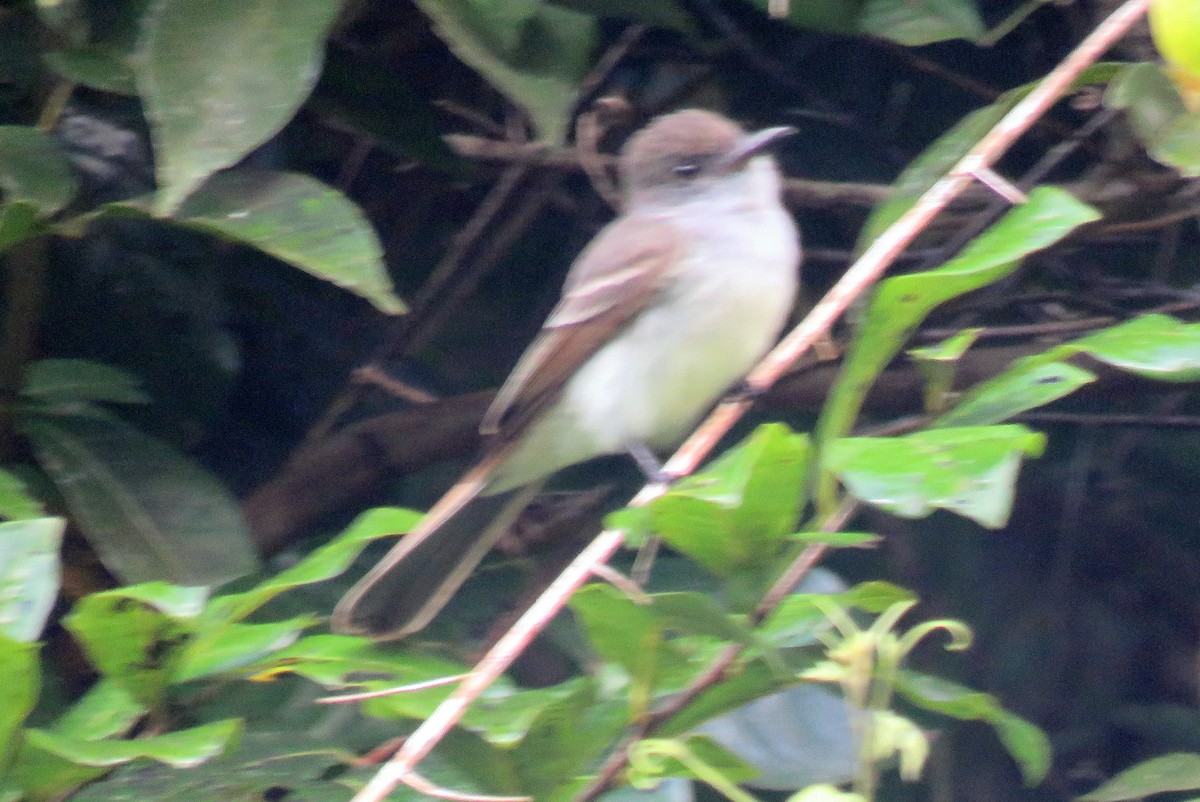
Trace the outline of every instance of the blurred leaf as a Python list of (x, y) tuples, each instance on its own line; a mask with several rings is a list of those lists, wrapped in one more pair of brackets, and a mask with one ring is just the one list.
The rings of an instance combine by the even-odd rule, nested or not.
[(49, 68), (62, 77), (74, 83), (101, 91), (124, 95), (136, 95), (137, 89), (133, 67), (129, 62), (129, 54), (118, 49), (104, 44), (90, 44), (46, 53), (43, 58)]
[(1162, 381), (1194, 382), (1200, 379), (1200, 324), (1187, 324), (1166, 315), (1148, 314), (1059, 346), (1043, 355), (1043, 359), (1062, 359), (1081, 353), (1120, 369), (1150, 379)]
[(86, 740), (37, 729), (26, 730), (24, 741), (11, 771), (14, 781), (28, 791), (33, 798), (44, 798), (62, 794), (111, 768), (141, 758), (148, 758), (179, 768), (193, 767), (222, 753), (240, 733), (241, 723), (236, 720), (225, 720), (175, 732), (129, 740)]
[(972, 690), (947, 680), (902, 669), (897, 675), (896, 690), (906, 699), (917, 706), (962, 720), (980, 720), (991, 725), (1011, 756), (1015, 759), (1027, 786), (1037, 785), (1044, 778), (1049, 769), (1052, 757), (1051, 744), (1043, 732), (1031, 723), (1005, 710), (992, 695)]
[(15, 202), (24, 202), (32, 205), (38, 217), (47, 217), (59, 211), (71, 201), (78, 189), (78, 182), (54, 138), (34, 127), (22, 126), (0, 126), (0, 192), (3, 202), (2, 210)]
[(153, 134), (159, 189), (156, 206), (159, 213), (171, 212), (212, 173), (236, 163), (279, 131), (305, 100), (319, 76), (326, 35), (342, 4), (333, 0), (210, 0), (201, 4), (190, 0), (156, 0), (147, 12), (134, 62), (139, 90)]
[(843, 532), (800, 532), (793, 535), (793, 539), (804, 543), (815, 544), (823, 544), (835, 548), (852, 548), (872, 546), (880, 542), (882, 538), (878, 535), (871, 533)]
[(512, 758), (522, 792), (541, 800), (582, 772), (609, 748), (609, 740), (617, 738), (626, 723), (624, 714), (610, 721), (606, 733), (589, 726), (587, 714), (596, 702), (595, 682), (588, 680), (574, 680), (567, 683), (570, 691), (540, 709), (532, 721), (526, 734), (512, 750)]
[(122, 370), (105, 364), (83, 359), (42, 359), (27, 365), (21, 392), (23, 398), (52, 405), (80, 401), (137, 404), (149, 403), (150, 399), (142, 389), (139, 379)]
[(66, 520), (56, 517), (46, 517), (19, 521), (0, 523), (0, 634), (19, 641), (30, 642), (37, 640), (56, 602), (60, 580), (59, 550)]
[(62, 494), (72, 516), (107, 568), (127, 582), (162, 579), (185, 585), (216, 585), (252, 571), (257, 559), (235, 499), (209, 472), (173, 447), (115, 419), (24, 415), (19, 421), (22, 432), (30, 439), (39, 463)]
[(1148, 16), (1155, 44), (1160, 53), (1168, 60), (1193, 73), (1200, 75), (1200, 6), (1191, 0), (1152, 0)]
[(1179, 171), (1183, 176), (1192, 177), (1200, 176), (1200, 110), (1190, 112), (1175, 87), (1161, 67), (1150, 63), (1131, 64), (1115, 78), (1105, 95), (1105, 105), (1124, 110), (1135, 132), (1152, 158)]
[(748, 567), (762, 569), (779, 550), (779, 544), (790, 538), (800, 511), (808, 462), (809, 445), (808, 436), (795, 434), (779, 423), (760, 426), (749, 438), (728, 451), (702, 471), (679, 481), (668, 493), (649, 504), (651, 526), (674, 548), (694, 559), (714, 574), (727, 577)]
[(265, 580), (250, 590), (235, 594), (225, 594), (212, 601), (204, 613), (205, 621), (237, 621), (247, 616), (281, 593), (296, 587), (321, 582), (339, 575), (354, 561), (365, 546), (375, 540), (409, 531), (422, 517), (422, 513), (398, 508), (375, 508), (360, 515), (341, 533), (331, 541), (315, 549), (298, 563)]
[(0, 684), (0, 755), (10, 755), (17, 744), (17, 731), (37, 702), (40, 686), (40, 673), (38, 656), (39, 644), (21, 642), (0, 632), (0, 676), (4, 676), (4, 682)]
[(15, 200), (11, 202), (0, 203), (0, 253), (4, 252), (17, 243), (25, 239), (37, 230), (39, 217), (36, 205), (29, 201)]
[[(1036, 82), (1018, 87), (1003, 94), (991, 105), (972, 112), (923, 151), (921, 155), (907, 166), (893, 184), (889, 198), (872, 212), (859, 237), (857, 249), (861, 252), (885, 230), (903, 215), (913, 203), (956, 165), (1007, 112), (1036, 86)], [(1106, 84), (1127, 65), (1123, 63), (1097, 63), (1083, 71), (1072, 84), (1073, 90), (1092, 84)]]
[[(100, 782), (88, 786), (71, 798), (81, 802), (239, 802), (285, 799), (289, 802), (349, 802), (355, 791), (366, 782), (377, 767), (352, 768), (357, 756), (329, 739), (322, 740), (297, 732), (280, 733), (247, 733), (236, 752), (226, 748), (227, 756), (182, 772), (159, 764), (135, 764), (120, 768)], [(435, 754), (422, 763), (422, 775), (445, 787), (462, 787), (465, 778), (455, 775), (449, 776), (443, 761)], [(419, 795), (406, 789), (396, 791), (388, 797), (395, 802), (417, 802)]]
[(638, 604), (612, 586), (594, 582), (581, 588), (571, 597), (570, 606), (582, 623), (592, 648), (606, 661), (620, 665), (629, 675), (637, 692), (644, 699), (665, 680), (690, 674), (687, 657), (666, 640), (663, 626), (649, 606)]
[(54, 722), (52, 729), (55, 733), (79, 739), (92, 740), (126, 734), (148, 709), (134, 699), (128, 692), (112, 679), (102, 678), (91, 687), (83, 697)]
[(854, 778), (857, 759), (856, 739), (851, 726), (851, 712), (845, 701), (835, 693), (814, 684), (803, 684), (758, 699), (703, 724), (699, 731), (759, 771), (746, 785), (765, 790), (795, 790), (817, 782), (844, 783)]
[(1001, 426), (927, 430), (899, 438), (844, 438), (833, 442), (826, 453), (826, 469), (839, 476), (853, 496), (902, 517), (923, 517), (940, 508), (950, 510), (993, 529), (1004, 525), (1011, 509), (1015, 480), (1024, 456), (1040, 456), (1046, 437), (1016, 424)]
[(792, 670), (782, 674), (764, 660), (756, 659), (747, 662), (721, 682), (704, 691), (676, 714), (657, 732), (664, 737), (676, 736), (694, 729), (709, 720), (734, 710), (777, 691), (793, 686), (798, 683)]
[(319, 620), (316, 616), (309, 614), (278, 622), (224, 624), (208, 629), (202, 628), (188, 643), (173, 677), (173, 682), (183, 682), (228, 672), (247, 667), (296, 642), (304, 630), (315, 625)]
[(1040, 356), (1017, 361), (1002, 374), (972, 387), (953, 408), (932, 422), (930, 426), (939, 428), (994, 424), (1001, 422), (1028, 410), (1048, 404), (1095, 380), (1097, 376), (1089, 371), (1064, 362), (1045, 362)]
[(404, 305), (395, 295), (384, 263), (381, 243), (360, 209), (340, 192), (306, 175), (241, 168), (212, 176), (171, 215), (181, 225), (255, 247), (310, 274), (363, 297), (387, 314), (403, 312)]
[[(40, 500), (32, 495), (24, 481), (16, 475), (6, 470), (0, 469), (0, 518), (12, 520), (23, 520), (42, 517), (46, 515), (45, 507)], [(3, 544), (0, 542), (0, 554), (3, 550)]]
[(867, 581), (839, 593), (793, 593), (783, 600), (759, 629), (760, 636), (779, 649), (810, 645), (815, 642), (820, 634), (831, 628), (825, 611), (831, 606), (854, 608), (873, 614), (878, 614), (898, 603), (914, 601), (916, 597), (911, 592), (894, 584), (882, 581)]
[(1022, 257), (1055, 243), (1080, 225), (1099, 219), (1099, 213), (1067, 192), (1051, 186), (1041, 186), (1031, 192), (1026, 203), (1009, 211), (1003, 218), (966, 246), (960, 254), (936, 270), (897, 276), (880, 283), (870, 300), (868, 310), (818, 424), (819, 440), (823, 445), (849, 431), (874, 378), (896, 355), (909, 335), (935, 307), (951, 299), (990, 284), (1013, 272)]
[(719, 788), (723, 785), (731, 786), (742, 783), (756, 776), (757, 770), (720, 745), (708, 735), (690, 734), (678, 739), (647, 739), (634, 744), (629, 751), (628, 781), (636, 788), (651, 787), (663, 778), (682, 777), (701, 780)]
[(980, 329), (967, 329), (937, 344), (924, 348), (909, 349), (908, 353), (925, 380), (925, 411), (930, 414), (942, 411), (948, 402), (954, 383), (957, 363), (975, 341)]
[(1200, 789), (1200, 754), (1188, 753), (1173, 753), (1144, 761), (1118, 774), (1094, 790), (1077, 798), (1081, 802), (1118, 802), (1143, 798), (1150, 795), (1175, 791), (1192, 791)]
[(195, 629), (195, 620), (201, 611), (206, 594), (204, 588), (188, 588), (158, 582), (90, 594), (79, 601), (63, 622), (83, 647), (90, 661), (103, 675), (119, 685), (139, 702), (149, 707), (155, 707), (161, 702), (166, 686), (172, 681)]
[(906, 46), (916, 47), (951, 39), (977, 40), (987, 31), (972, 0), (868, 0), (859, 23), (859, 32), (890, 40)]
[(579, 81), (586, 75), (596, 38), (596, 25), (592, 17), (536, 0), (514, 0), (502, 3), (462, 2), (458, 0), (417, 0), (417, 4), (433, 21), (435, 30), (455, 54), (513, 102), (527, 111), (534, 124), (539, 142), (564, 144)]

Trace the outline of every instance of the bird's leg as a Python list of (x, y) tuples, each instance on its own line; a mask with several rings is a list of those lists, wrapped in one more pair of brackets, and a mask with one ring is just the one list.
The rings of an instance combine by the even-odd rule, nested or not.
[(647, 480), (652, 483), (670, 485), (680, 478), (679, 475), (666, 471), (654, 452), (642, 442), (626, 443), (626, 450), (633, 459)]

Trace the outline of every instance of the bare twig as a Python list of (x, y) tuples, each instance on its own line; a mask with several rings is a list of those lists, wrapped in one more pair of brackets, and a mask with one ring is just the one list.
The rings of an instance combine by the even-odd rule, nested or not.
[[(749, 387), (765, 390), (793, 364), (879, 276), (929, 222), (971, 184), (973, 174), (992, 165), (1063, 93), (1079, 73), (1109, 48), (1131, 25), (1143, 16), (1150, 0), (1129, 0), (1098, 26), (1087, 38), (981, 140), (947, 175), (924, 194), (898, 221), (886, 230), (794, 330), (747, 376)], [(595, 563), (606, 562), (624, 540), (621, 531), (606, 530), (596, 538), (482, 659), (468, 678), (413, 732), (400, 750), (355, 797), (355, 802), (381, 802), (398, 782), (408, 782), (416, 766), (452, 728), (477, 696), (502, 674), (530, 640), (556, 615), (576, 588), (591, 574)], [(750, 406), (748, 398), (722, 403), (663, 468), (674, 475), (688, 475)], [(645, 488), (630, 503), (642, 506), (663, 492), (661, 488)]]

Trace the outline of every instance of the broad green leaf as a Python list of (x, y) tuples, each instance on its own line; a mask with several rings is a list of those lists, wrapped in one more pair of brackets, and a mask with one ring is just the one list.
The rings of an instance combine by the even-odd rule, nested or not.
[(145, 584), (91, 594), (78, 601), (64, 622), (101, 674), (117, 684), (141, 704), (152, 708), (160, 703), (167, 685), (173, 681), (207, 594), (203, 588), (187, 588), (158, 583)]
[(40, 688), (40, 673), (38, 655), (39, 645), (16, 640), (0, 632), (0, 676), (4, 676), (4, 682), (0, 684), (0, 755), (8, 755), (16, 745), (17, 731), (37, 702)]
[(278, 595), (292, 588), (324, 581), (339, 575), (350, 566), (365, 546), (375, 540), (409, 531), (421, 518), (422, 514), (411, 510), (392, 508), (376, 508), (361, 514), (337, 537), (314, 550), (298, 563), (265, 580), (250, 590), (235, 594), (227, 594), (213, 600), (204, 613), (205, 621), (237, 621), (247, 616)]
[(1149, 759), (1121, 772), (1094, 790), (1079, 797), (1080, 802), (1121, 802), (1143, 798), (1150, 795), (1175, 791), (1194, 791), (1200, 789), (1200, 754), (1190, 753), (1173, 753)]
[(638, 604), (615, 588), (606, 584), (593, 583), (583, 587), (572, 596), (570, 606), (582, 623), (592, 648), (605, 660), (621, 666), (629, 675), (635, 687), (645, 698), (665, 680), (686, 675), (689, 668), (687, 658), (667, 641), (663, 626), (649, 606)]
[(734, 710), (772, 693), (795, 685), (797, 681), (792, 671), (782, 674), (764, 660), (756, 659), (743, 664), (725, 680), (703, 692), (695, 699), (686, 705), (659, 730), (659, 734), (665, 737), (675, 736), (690, 731), (706, 721)]
[(760, 427), (745, 441), (731, 449), (706, 469), (677, 483), (670, 492), (650, 503), (650, 524), (674, 548), (703, 564), (708, 571), (727, 577), (747, 567), (760, 568), (769, 563), (783, 541), (789, 539), (801, 510), (809, 449), (808, 436), (794, 434), (783, 425), (771, 424)]
[(173, 677), (173, 682), (183, 682), (238, 670), (247, 667), (296, 642), (304, 630), (315, 625), (319, 619), (313, 615), (303, 615), (279, 622), (222, 624), (210, 629), (203, 628), (188, 642)]
[(191, 459), (168, 444), (115, 419), (23, 415), (20, 421), (21, 431), (31, 440), (37, 460), (62, 494), (75, 521), (108, 569), (128, 583), (161, 579), (184, 585), (216, 585), (252, 571), (257, 560), (237, 503), (217, 479)]
[(26, 520), (0, 523), (0, 634), (19, 641), (30, 642), (37, 640), (52, 610), (58, 595), (60, 576), (59, 550), (66, 520), (56, 517), (45, 517)]
[(255, 247), (310, 274), (363, 297), (385, 313), (394, 314), (404, 311), (404, 304), (394, 295), (378, 237), (360, 209), (340, 192), (306, 175), (266, 170), (237, 169), (215, 175), (198, 188), (171, 216), (178, 224)]
[(702, 725), (698, 731), (711, 737), (723, 747), (757, 769), (759, 773), (746, 784), (755, 789), (778, 791), (800, 788), (819, 782), (847, 782), (853, 779), (857, 766), (858, 740), (852, 728), (852, 710), (839, 693), (815, 684), (804, 683), (754, 700)]
[(500, 3), (453, 0), (417, 0), (417, 5), (433, 22), (435, 30), (455, 54), (513, 102), (527, 111), (534, 124), (539, 142), (564, 144), (579, 81), (586, 75), (597, 34), (595, 20), (590, 16), (535, 0), (516, 0)]
[[(0, 518), (12, 520), (23, 520), (43, 517), (47, 514), (45, 507), (40, 500), (31, 494), (25, 482), (17, 475), (6, 470), (0, 469)], [(0, 551), (4, 547), (0, 543)]]
[(26, 399), (47, 404), (59, 404), (77, 401), (89, 401), (128, 404), (138, 404), (149, 403), (150, 399), (142, 389), (140, 380), (125, 371), (105, 364), (83, 359), (45, 359), (31, 363), (26, 371), (20, 395)]
[(868, 0), (859, 23), (859, 32), (887, 39), (912, 48), (950, 39), (963, 39), (974, 41), (987, 31), (972, 0)]
[(1043, 732), (1031, 723), (1005, 710), (993, 695), (975, 691), (944, 679), (902, 669), (897, 676), (896, 690), (906, 699), (917, 706), (963, 720), (979, 720), (991, 725), (1011, 756), (1016, 760), (1026, 785), (1036, 785), (1044, 778), (1049, 769), (1052, 757), (1050, 742)]
[(61, 210), (74, 196), (78, 188), (78, 182), (52, 136), (33, 127), (21, 126), (0, 126), (0, 198), (5, 206), (18, 201), (31, 204), (39, 217), (47, 217)]
[[(571, 691), (541, 708), (532, 721), (526, 734), (512, 750), (513, 765), (520, 779), (520, 789), (536, 798), (541, 799), (582, 772), (608, 749), (608, 738), (598, 739), (588, 725), (588, 711), (597, 703), (595, 682), (575, 680), (569, 683)], [(624, 721), (623, 715), (607, 735), (614, 738), (619, 734)]]
[(995, 424), (1028, 410), (1048, 404), (1095, 380), (1095, 374), (1065, 362), (1045, 362), (1040, 356), (1017, 361), (1005, 372), (972, 388), (962, 398), (954, 408), (937, 418), (931, 425), (937, 428)]
[(101, 91), (124, 95), (133, 95), (137, 93), (134, 71), (129, 59), (129, 54), (113, 47), (100, 44), (92, 44), (45, 53), (44, 60), (48, 67), (59, 75), (74, 83)]
[(239, 720), (225, 720), (169, 733), (130, 740), (86, 740), (38, 729), (28, 729), (12, 770), (13, 779), (35, 798), (59, 795), (113, 767), (125, 764), (140, 758), (149, 758), (176, 768), (194, 767), (224, 752), (240, 734), (242, 726)]
[(138, 702), (123, 688), (111, 679), (103, 678), (92, 686), (84, 696), (54, 722), (52, 729), (55, 733), (79, 739), (92, 740), (122, 735), (128, 732), (147, 710), (146, 706)]
[(1011, 509), (1015, 480), (1024, 456), (1039, 456), (1045, 443), (1045, 436), (1016, 425), (929, 430), (898, 438), (846, 438), (832, 442), (826, 454), (826, 468), (841, 478), (849, 491), (857, 498), (905, 518), (925, 517), (937, 509), (947, 509), (993, 529), (1004, 525)]
[(1187, 324), (1166, 315), (1153, 314), (1141, 316), (1057, 347), (1043, 355), (1044, 359), (1062, 359), (1081, 353), (1120, 369), (1147, 378), (1162, 381), (1192, 382), (1200, 380), (1200, 324)]
[(146, 13), (135, 60), (136, 82), (151, 125), (160, 190), (155, 204), (159, 213), (170, 213), (212, 173), (232, 165), (273, 136), (288, 122), (309, 94), (319, 75), (326, 35), (342, 4), (331, 0), (156, 0)]
[(1082, 224), (1099, 219), (1099, 212), (1060, 189), (1046, 185), (1033, 190), (1025, 204), (1010, 210), (1001, 220), (966, 246), (960, 254), (938, 269), (893, 277), (880, 284), (870, 300), (867, 313), (818, 424), (819, 442), (823, 444), (849, 431), (873, 380), (898, 352), (907, 338), (934, 308), (951, 299), (990, 284), (1011, 273), (1024, 256), (1053, 244)]
[(39, 223), (39, 217), (36, 205), (29, 201), (15, 200), (11, 202), (0, 203), (0, 254), (37, 231)]
[(1177, 170), (1184, 176), (1193, 177), (1200, 176), (1200, 111), (1189, 111), (1172, 82), (1160, 66), (1149, 63), (1131, 64), (1115, 78), (1105, 95), (1105, 105), (1125, 111), (1135, 132), (1152, 158)]

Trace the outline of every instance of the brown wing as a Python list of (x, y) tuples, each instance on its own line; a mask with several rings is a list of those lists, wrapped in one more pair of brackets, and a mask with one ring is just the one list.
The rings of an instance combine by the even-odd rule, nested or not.
[(662, 287), (669, 268), (682, 246), (680, 234), (672, 225), (660, 220), (620, 218), (601, 231), (573, 265), (564, 284), (563, 295), (535, 340), (524, 353), (487, 412), (480, 429), (484, 435), (502, 434), (503, 441), (523, 430), (526, 425), (556, 399), (566, 380), (654, 297)]

